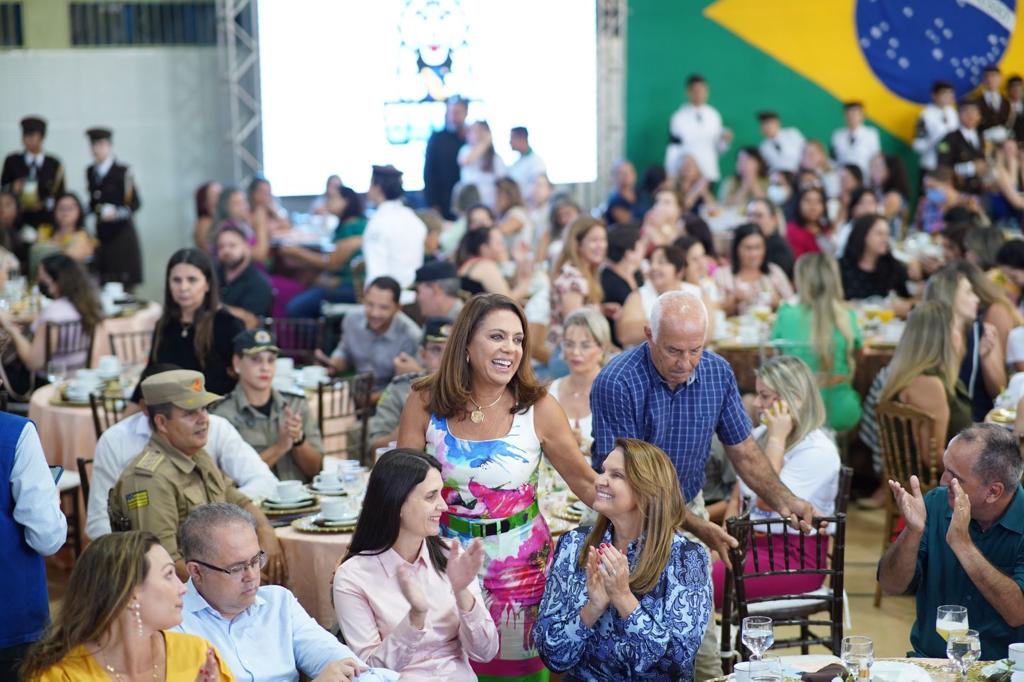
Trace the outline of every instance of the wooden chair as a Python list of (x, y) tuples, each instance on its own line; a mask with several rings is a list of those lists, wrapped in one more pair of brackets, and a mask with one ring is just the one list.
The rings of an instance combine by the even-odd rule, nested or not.
[(116, 398), (94, 393), (89, 395), (89, 400), (97, 441), (104, 431), (112, 426), (120, 420), (123, 412), (127, 406), (126, 400), (122, 398)]
[(65, 470), (57, 483), (62, 509), (70, 509), (65, 515), (67, 519), (68, 531), (68, 538), (71, 543), (75, 558), (80, 556), (84, 547), (82, 532), (82, 516), (80, 510), (84, 508), (84, 501), (82, 507), (79, 506), (79, 493), (81, 489), (81, 481), (80, 476), (77, 472)]
[[(801, 545), (791, 544), (801, 542), (804, 536), (793, 533), (778, 533), (783, 538), (784, 550), (777, 553), (768, 544), (768, 560), (763, 560), (754, 550), (758, 537), (786, 527), (786, 523), (780, 519), (751, 520), (747, 509), (741, 516), (726, 520), (728, 533), (738, 540), (738, 546), (730, 550), (730, 561), (733, 567), (745, 569), (740, 571), (726, 570), (722, 610), (721, 652), (724, 670), (728, 673), (736, 656), (742, 657), (740, 623), (749, 615), (770, 616), (776, 625), (799, 625), (799, 636), (776, 641), (774, 647), (781, 648), (800, 646), (802, 654), (808, 654), (810, 645), (820, 644), (830, 648), (838, 657), (843, 636), (843, 610), (845, 567), (845, 541), (846, 519), (853, 474), (852, 467), (842, 466), (840, 472), (833, 516), (816, 519), (834, 524), (829, 553), (830, 537), (821, 533), (815, 536), (813, 551), (808, 555)], [(825, 584), (813, 592), (753, 598), (747, 596), (748, 581), (779, 575), (825, 575)], [(754, 559), (751, 572), (745, 570), (748, 548)], [(823, 566), (815, 567), (811, 560), (822, 555), (828, 558)], [(828, 634), (815, 634), (812, 628), (828, 627)], [(799, 547), (797, 559), (790, 557), (789, 547)], [(732, 640), (732, 627), (735, 622), (737, 627), (736, 638)], [(814, 618), (824, 612), (827, 616)]]
[(45, 330), (45, 358), (47, 366), (55, 358), (66, 357), (80, 353), (84, 355), (84, 362), (74, 367), (70, 366), (66, 369), (76, 369), (90, 366), (94, 339), (93, 334), (86, 332), (81, 322), (76, 320), (67, 322), (47, 322)]
[(93, 466), (93, 458), (77, 458), (76, 462), (86, 508), (87, 510), (90, 491), (92, 470)]
[[(365, 464), (367, 459), (369, 418), (374, 411), (374, 405), (371, 398), (373, 386), (373, 374), (364, 373), (317, 385), (318, 424), (324, 445), (324, 455), (334, 455), (352, 459), (358, 459)], [(343, 439), (345, 445), (337, 445)]]
[(264, 327), (276, 337), (277, 345), (280, 349), (280, 356), (293, 358), (298, 365), (313, 364), (315, 356), (315, 351), (321, 348), (324, 340), (325, 332), (325, 319), (321, 317), (316, 319), (294, 318), (265, 318)]
[(152, 331), (127, 331), (123, 332), (109, 333), (108, 337), (111, 353), (120, 359), (122, 366), (139, 365), (144, 365), (148, 362), (152, 346), (153, 335)]
[[(879, 437), (883, 459), (883, 480), (895, 480), (909, 491), (911, 475), (918, 475), (922, 493), (926, 493), (939, 484), (939, 465), (941, 453), (935, 431), (935, 421), (932, 416), (912, 406), (895, 401), (888, 401), (877, 404), (876, 410)], [(882, 555), (888, 548), (900, 513), (892, 496), (887, 494), (885, 509), (886, 513), (882, 541)], [(879, 608), (882, 598), (881, 585), (876, 583), (874, 606)]]

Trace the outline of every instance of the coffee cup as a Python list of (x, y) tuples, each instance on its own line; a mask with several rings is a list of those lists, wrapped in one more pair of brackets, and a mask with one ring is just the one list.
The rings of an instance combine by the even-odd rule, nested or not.
[(346, 499), (339, 497), (322, 498), (320, 502), (321, 508), (320, 515), (324, 520), (333, 521), (341, 520), (349, 516), (348, 503)]
[(120, 360), (117, 356), (111, 355), (103, 356), (99, 359), (98, 369), (101, 376), (111, 376), (115, 377), (119, 375), (121, 371), (121, 365)]
[(305, 495), (302, 482), (297, 480), (290, 480), (286, 481), (280, 481), (275, 488), (275, 499), (282, 501), (292, 501), (300, 499)]
[(1024, 671), (1024, 643), (1011, 643), (1008, 648), (1008, 658), (1010, 659), (1011, 665), (1015, 671)]
[(310, 365), (302, 368), (301, 375), (303, 385), (308, 386), (315, 386), (327, 380), (327, 368), (319, 365)]
[(278, 357), (275, 362), (275, 370), (277, 376), (290, 376), (294, 371), (294, 359), (287, 357)]
[(324, 471), (314, 477), (314, 487), (324, 490), (336, 490), (341, 488), (340, 483), (336, 472), (328, 472)]
[(103, 287), (102, 292), (110, 297), (115, 298), (123, 297), (125, 292), (123, 283), (119, 282), (106, 282)]

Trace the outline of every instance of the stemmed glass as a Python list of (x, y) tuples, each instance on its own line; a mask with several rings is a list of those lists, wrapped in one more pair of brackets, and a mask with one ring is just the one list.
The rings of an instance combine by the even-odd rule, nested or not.
[(771, 617), (751, 616), (743, 619), (742, 626), (742, 642), (751, 652), (752, 660), (759, 660), (763, 658), (765, 652), (770, 649), (774, 642), (773, 623)]
[(947, 641), (947, 657), (956, 664), (961, 679), (966, 679), (968, 670), (972, 664), (980, 658), (980, 638), (977, 630), (968, 629), (951, 633)]
[(860, 679), (862, 670), (867, 671), (865, 677), (870, 678), (870, 671), (874, 661), (873, 643), (870, 638), (863, 636), (848, 636), (843, 638), (841, 646), (841, 659), (848, 672), (856, 679)]
[[(937, 608), (936, 631), (947, 643), (952, 635), (958, 635), (966, 632), (969, 626), (968, 614), (966, 607), (955, 605), (942, 605)], [(951, 664), (947, 668), (947, 672), (956, 672), (955, 666)]]

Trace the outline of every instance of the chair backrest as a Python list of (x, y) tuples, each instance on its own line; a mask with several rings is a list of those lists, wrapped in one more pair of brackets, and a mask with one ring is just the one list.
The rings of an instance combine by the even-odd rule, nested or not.
[[(843, 634), (843, 597), (845, 570), (845, 547), (846, 513), (815, 519), (815, 524), (828, 523), (834, 528), (832, 536), (822, 533), (808, 536), (793, 532), (786, 532), (787, 522), (781, 518), (751, 519), (748, 511), (744, 515), (726, 520), (727, 531), (737, 540), (738, 546), (729, 550), (729, 558), (734, 570), (727, 571), (722, 613), (723, 629), (723, 653), (729, 639), (728, 629), (732, 622), (740, 623), (749, 615), (764, 615), (772, 617), (776, 624), (800, 626), (798, 635), (775, 641), (775, 648), (800, 647), (805, 652), (810, 645), (823, 645), (839, 656)], [(780, 577), (821, 576), (830, 590), (825, 593), (817, 593), (810, 597), (805, 593), (774, 594), (769, 596), (753, 596), (757, 590), (756, 581)], [(828, 635), (811, 632), (810, 627), (828, 627)], [(812, 617), (827, 612), (827, 617)]]
[(95, 432), (97, 441), (104, 431), (119, 421), (126, 406), (125, 399), (112, 397), (101, 394), (90, 393), (89, 398)]
[(373, 374), (363, 373), (318, 385), (317, 390), (318, 422), (324, 446), (324, 454), (341, 456), (366, 462), (368, 447), (368, 421), (375, 407), (371, 399), (373, 384)]
[(144, 365), (148, 362), (152, 346), (153, 331), (126, 331), (108, 334), (109, 343), (112, 354), (119, 358), (122, 365)]
[(302, 318), (265, 318), (264, 327), (275, 335), (278, 348), (280, 349), (280, 356), (293, 358), (298, 364), (310, 364), (314, 362), (316, 350), (322, 348), (325, 334), (325, 319), (321, 317), (316, 319)]
[(89, 500), (93, 459), (77, 458), (76, 460), (84, 502), (84, 506), (87, 508)]
[(838, 484), (834, 510), (834, 514), (846, 514), (851, 492), (853, 473), (852, 467), (846, 466), (841, 466), (838, 480)]
[(938, 462), (941, 458), (934, 417), (912, 406), (895, 401), (884, 401), (876, 406), (879, 437), (883, 458), (883, 476), (899, 482), (908, 489), (911, 475), (917, 475), (920, 481), (922, 492), (927, 492), (939, 484)]
[(45, 330), (45, 357), (47, 365), (51, 360), (58, 359), (72, 360), (74, 356), (81, 354), (84, 359), (80, 362), (68, 363), (76, 365), (73, 367), (69, 366), (68, 369), (75, 369), (90, 366), (94, 334), (86, 332), (81, 321), (74, 320), (65, 322), (47, 322)]

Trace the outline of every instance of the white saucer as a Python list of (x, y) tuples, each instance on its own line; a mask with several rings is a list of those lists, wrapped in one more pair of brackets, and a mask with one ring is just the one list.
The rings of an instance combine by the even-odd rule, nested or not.
[(322, 495), (342, 495), (346, 494), (344, 488), (339, 487), (322, 488), (310, 483), (307, 487), (311, 492)]
[(314, 498), (310, 497), (297, 498), (299, 499), (285, 501), (268, 498), (264, 500), (263, 504), (269, 508), (276, 509), (280, 509), (299, 508), (309, 506), (315, 502)]
[(343, 517), (332, 519), (325, 519), (321, 513), (315, 517), (315, 522), (326, 527), (339, 526), (348, 526), (358, 520), (359, 514), (357, 513), (351, 513)]

